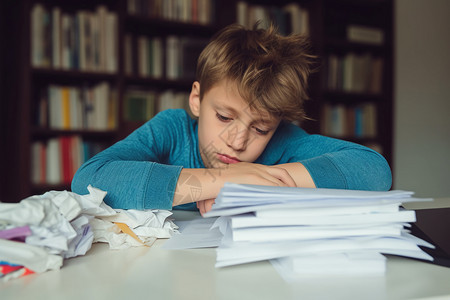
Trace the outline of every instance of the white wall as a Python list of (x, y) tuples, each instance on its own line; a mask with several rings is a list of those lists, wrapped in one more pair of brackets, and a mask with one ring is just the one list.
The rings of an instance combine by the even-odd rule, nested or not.
[(394, 188), (415, 191), (417, 196), (444, 197), (450, 197), (450, 0), (395, 0), (395, 7), (395, 67), (394, 84), (395, 88), (394, 135)]

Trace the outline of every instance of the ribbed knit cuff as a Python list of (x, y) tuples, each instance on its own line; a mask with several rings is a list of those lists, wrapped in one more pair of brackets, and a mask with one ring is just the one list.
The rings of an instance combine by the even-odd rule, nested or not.
[[(161, 209), (172, 210), (173, 199), (179, 175), (182, 169), (181, 166), (166, 165), (157, 163), (153, 163), (152, 168), (149, 173), (150, 175), (147, 179), (147, 187), (145, 193), (144, 191), (145, 197), (144, 198), (143, 209), (154, 209), (156, 208)], [(153, 199), (152, 201), (149, 199)]]
[(332, 161), (326, 155), (322, 155), (322, 156), (305, 160), (300, 161), (306, 168), (310, 174), (317, 188), (327, 188), (346, 189), (348, 188), (348, 184), (345, 179), (345, 178), (341, 172)]

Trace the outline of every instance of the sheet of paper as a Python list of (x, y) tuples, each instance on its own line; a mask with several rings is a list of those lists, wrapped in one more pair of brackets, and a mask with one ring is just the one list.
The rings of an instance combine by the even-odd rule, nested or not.
[(287, 257), (270, 260), (273, 266), (286, 281), (292, 282), (297, 279), (313, 276), (365, 276), (380, 276), (385, 274), (386, 270), (386, 257), (379, 253), (371, 251), (362, 251), (358, 252), (337, 253)]
[(287, 217), (261, 217), (258, 213), (255, 215), (246, 215), (234, 216), (230, 218), (232, 228), (260, 227), (267, 226), (281, 226), (304, 225), (334, 225), (355, 224), (362, 225), (375, 224), (415, 222), (416, 220), (414, 211), (399, 211), (391, 213), (377, 213), (355, 214), (330, 215), (318, 216), (290, 216), (286, 210)]
[(357, 206), (367, 206), (390, 205), (388, 204), (400, 206), (402, 203), (413, 202), (432, 201), (432, 199), (412, 198), (398, 199), (399, 198), (384, 199), (365, 199), (364, 201), (360, 201), (353, 199), (348, 200), (344, 199), (338, 199), (340, 200), (332, 199), (313, 200), (290, 203), (275, 203), (277, 204), (266, 203), (257, 205), (226, 207), (221, 207), (216, 204), (213, 205), (212, 210), (203, 215), (206, 217), (229, 216), (252, 212), (266, 211), (268, 212), (272, 210), (284, 210), (288, 209), (297, 210), (314, 208), (315, 209), (329, 209), (337, 206), (345, 208), (351, 208)]
[(379, 192), (375, 191), (346, 190), (336, 189), (325, 189), (317, 188), (315, 189), (307, 188), (248, 185), (226, 183), (216, 199), (216, 208), (243, 206), (281, 203), (304, 202), (312, 201), (316, 202), (324, 199), (328, 200), (333, 199), (336, 201), (343, 200), (349, 201), (354, 200), (361, 202), (365, 200), (372, 200), (377, 199), (379, 200), (411, 197), (413, 192), (396, 190)]
[(214, 228), (211, 228), (217, 218), (201, 218), (200, 218), (189, 221), (174, 221), (179, 227), (180, 234), (175, 234), (168, 240), (165, 243), (162, 247), (165, 249), (185, 249), (200, 248), (215, 247), (219, 246), (223, 236), (218, 227)]
[[(380, 236), (325, 239), (294, 241), (267, 242), (257, 243), (248, 242), (232, 243), (228, 245), (222, 245), (216, 250), (217, 254), (217, 258), (216, 267), (221, 267), (284, 257), (302, 255), (308, 255), (316, 253), (328, 253), (371, 250), (381, 253), (431, 260), (434, 259), (419, 248), (417, 238), (411, 236), (405, 233), (400, 236), (392, 237)], [(423, 241), (428, 246), (432, 246)]]
[(232, 233), (233, 241), (249, 241), (253, 242), (270, 241), (302, 240), (317, 239), (326, 239), (343, 237), (362, 236), (377, 236), (381, 235), (392, 236), (399, 236), (403, 229), (403, 224), (385, 224), (381, 225), (370, 226), (356, 225), (343, 225), (339, 226), (335, 225), (327, 226), (298, 226), (264, 227), (259, 227), (241, 228), (233, 229)]
[(340, 206), (320, 207), (321, 208), (315, 207), (306, 208), (304, 207), (298, 208), (294, 206), (289, 206), (285, 208), (273, 208), (269, 210), (256, 210), (256, 216), (264, 218), (290, 217), (294, 217), (296, 218), (301, 217), (339, 215), (358, 214), (381, 213), (391, 213), (399, 211), (400, 204), (402, 203), (398, 202), (396, 203), (389, 203), (370, 205)]

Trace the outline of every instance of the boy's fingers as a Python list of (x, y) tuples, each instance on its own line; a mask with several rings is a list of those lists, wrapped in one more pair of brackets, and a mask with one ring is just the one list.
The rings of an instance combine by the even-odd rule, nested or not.
[(206, 202), (205, 208), (205, 212), (207, 212), (211, 210), (214, 203), (215, 203), (215, 199), (211, 199), (213, 200), (208, 200), (204, 201)]
[(198, 203), (197, 201), (197, 206), (201, 215), (203, 215), (205, 211), (204, 210), (204, 201), (199, 201)]
[(285, 169), (277, 167), (272, 167), (271, 170), (275, 172), (275, 173), (272, 174), (275, 176), (287, 186), (292, 187), (296, 187), (296, 184), (294, 180), (289, 173)]

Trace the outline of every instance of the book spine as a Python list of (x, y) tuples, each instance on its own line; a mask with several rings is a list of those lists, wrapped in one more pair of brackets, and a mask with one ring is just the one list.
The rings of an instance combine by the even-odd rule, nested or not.
[(59, 7), (54, 7), (52, 10), (52, 66), (55, 68), (60, 68), (61, 66), (61, 11)]
[(61, 87), (62, 105), (62, 129), (67, 130), (71, 128), (70, 107), (70, 92), (69, 87)]

